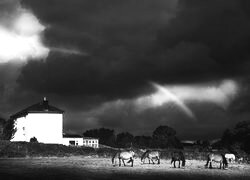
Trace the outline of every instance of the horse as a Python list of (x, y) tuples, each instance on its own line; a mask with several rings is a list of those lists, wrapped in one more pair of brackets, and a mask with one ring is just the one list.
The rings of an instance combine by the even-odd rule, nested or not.
[(134, 157), (135, 154), (134, 151), (130, 150), (131, 151), (120, 151), (116, 153), (115, 154), (112, 158), (112, 163), (114, 167), (116, 163), (115, 162), (115, 158), (118, 158), (119, 160), (119, 166), (121, 166), (121, 159), (124, 165), (125, 167), (126, 165), (124, 161), (125, 160), (130, 160), (126, 163), (130, 163), (131, 161), (131, 167), (133, 167)]
[(225, 154), (225, 158), (226, 158), (228, 162), (232, 163), (235, 162), (235, 155), (233, 154)]
[(154, 165), (155, 164), (153, 160), (154, 160), (154, 159), (158, 161), (158, 164), (160, 164), (160, 155), (159, 151), (154, 151), (148, 150), (142, 154), (141, 159), (141, 163), (142, 161), (144, 165), (144, 163), (146, 158), (148, 158), (149, 162), (150, 165), (150, 159)]
[(220, 164), (220, 170), (223, 165), (223, 169), (227, 168), (228, 167), (228, 163), (226, 158), (225, 158), (224, 154), (219, 154), (209, 153), (207, 156), (207, 162), (205, 166), (206, 167), (208, 167), (208, 163), (209, 165), (210, 163), (209, 168), (212, 169), (212, 161), (215, 162), (221, 163)]
[(243, 157), (239, 157), (237, 162), (240, 164), (241, 163), (243, 163), (244, 159)]
[(180, 169), (180, 161), (182, 161), (182, 165), (184, 168), (185, 164), (185, 161), (186, 163), (185, 157), (183, 153), (184, 152), (178, 151), (180, 152), (174, 152), (170, 155), (172, 156), (171, 164), (171, 166), (174, 161), (174, 168), (176, 168), (175, 163), (177, 161), (179, 161), (179, 166), (178, 166)]

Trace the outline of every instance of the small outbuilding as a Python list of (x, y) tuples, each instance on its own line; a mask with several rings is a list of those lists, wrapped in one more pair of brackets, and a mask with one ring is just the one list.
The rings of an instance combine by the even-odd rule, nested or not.
[(99, 139), (97, 138), (87, 137), (83, 137), (83, 145), (88, 147), (99, 148)]
[(63, 145), (70, 146), (83, 146), (83, 140), (82, 136), (78, 135), (70, 134), (64, 134), (63, 137)]

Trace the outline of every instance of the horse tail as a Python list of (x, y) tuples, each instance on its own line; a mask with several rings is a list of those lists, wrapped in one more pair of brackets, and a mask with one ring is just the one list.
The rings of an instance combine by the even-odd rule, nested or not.
[(144, 158), (145, 160), (147, 153), (148, 155), (149, 150), (148, 150), (142, 154), (141, 159), (141, 163), (143, 160)]
[(205, 165), (207, 167), (209, 163), (210, 159), (209, 154), (207, 156), (207, 161)]
[(112, 165), (114, 165), (114, 161), (117, 155), (117, 153), (115, 153), (112, 158)]

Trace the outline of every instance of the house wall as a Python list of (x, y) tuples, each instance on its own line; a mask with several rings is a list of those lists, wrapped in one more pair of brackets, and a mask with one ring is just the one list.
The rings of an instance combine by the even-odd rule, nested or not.
[(62, 131), (63, 133), (63, 114), (49, 113), (29, 113), (26, 117), (22, 117), (17, 119), (16, 124), (17, 131), (16, 132), (13, 139), (10, 141), (25, 141), (29, 142), (31, 137), (36, 137), (38, 141), (38, 142), (45, 143), (62, 144), (63, 140)]
[(63, 141), (63, 145), (69, 146), (70, 144), (71, 146), (70, 141), (75, 141), (75, 146), (83, 146), (83, 138), (65, 138), (64, 136)]
[(19, 117), (21, 118), (17, 118), (15, 121), (15, 123), (14, 127), (16, 130), (16, 131), (12, 139), (10, 140), (13, 141), (26, 141), (26, 130), (25, 132), (26, 124), (26, 117)]

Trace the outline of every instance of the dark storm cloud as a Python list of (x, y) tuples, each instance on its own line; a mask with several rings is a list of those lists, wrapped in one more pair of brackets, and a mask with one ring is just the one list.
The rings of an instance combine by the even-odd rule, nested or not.
[[(128, 97), (136, 95), (144, 89), (150, 76), (147, 65), (143, 65), (145, 52), (155, 37), (156, 30), (165, 23), (174, 15), (175, 5), (175, 1), (159, 1), (155, 2), (149, 1), (143, 1), (143, 4), (133, 1), (112, 1), (106, 2), (100, 1), (96, 2), (90, 1), (74, 1), (72, 4), (67, 1), (23, 1), (24, 6), (31, 9), (38, 16), (42, 23), (48, 26), (45, 36), (45, 41), (49, 47), (52, 47), (52, 52), (45, 62), (34, 62), (30, 61), (23, 69), (19, 82), (22, 87), (32, 89), (39, 92), (48, 92), (60, 94), (82, 94), (88, 96), (103, 96), (109, 98)], [(75, 49), (88, 55), (89, 56), (83, 56), (75, 54), (65, 55), (58, 52), (53, 52), (54, 47), (59, 47)], [(49, 72), (49, 79), (47, 77), (48, 73), (44, 73), (47, 68)]]
[[(19, 82), (22, 87), (32, 89), (39, 92), (47, 92), (61, 94), (82, 94), (88, 96), (102, 96), (109, 99), (133, 97), (143, 92), (149, 81), (155, 81), (165, 83), (174, 82), (199, 81), (232, 77), (242, 75), (242, 67), (249, 57), (248, 48), (249, 50), (250, 26), (249, 15), (247, 10), (246, 1), (222, 1), (178, 1), (178, 7), (175, 1), (145, 1), (141, 2), (137, 1), (72, 1), (22, 1), (23, 6), (30, 8), (47, 27), (44, 38), (48, 46), (69, 48), (84, 52), (88, 56), (74, 55), (63, 56), (57, 52), (51, 53), (45, 62), (29, 62), (23, 69)], [(49, 68), (49, 81), (46, 80), (46, 68)]]
[[(172, 19), (170, 23), (166, 27), (161, 29), (158, 35), (158, 39), (155, 52), (165, 59), (167, 67), (169, 61), (170, 65), (176, 66), (173, 71), (177, 71), (172, 77), (174, 82), (177, 78), (181, 81), (183, 75), (189, 79), (186, 80), (192, 80), (208, 78), (230, 77), (244, 74), (246, 72), (242, 72), (242, 68), (249, 59), (250, 37), (249, 5), (246, 7), (247, 1), (239, 1), (231, 0), (227, 1), (223, 0), (213, 1), (207, 1), (203, 0), (199, 1), (179, 1), (179, 12), (176, 17)], [(189, 56), (185, 57), (186, 51), (181, 50), (177, 52), (183, 55), (182, 63), (177, 64), (169, 60), (169, 49), (174, 49), (182, 44), (186, 44), (186, 49), (189, 49)], [(194, 49), (189, 47), (193, 44), (197, 46)], [(176, 62), (177, 56), (171, 58)], [(177, 72), (184, 70), (184, 73), (181, 74)], [(193, 57), (198, 60), (192, 62)], [(202, 48), (206, 48), (206, 51), (201, 51)], [(188, 63), (187, 59), (191, 59)], [(210, 63), (210, 67), (206, 65)]]

